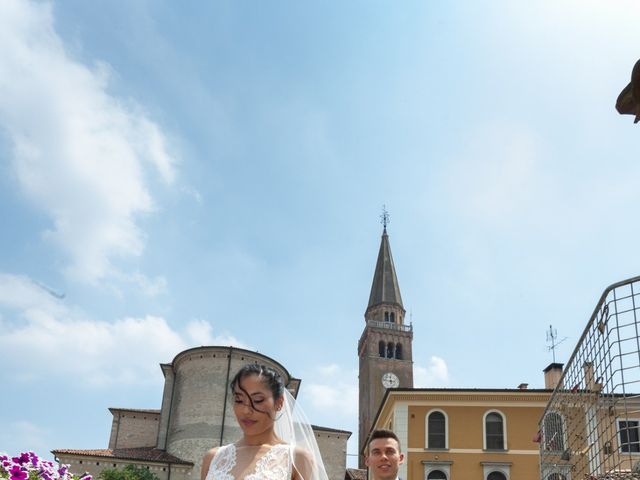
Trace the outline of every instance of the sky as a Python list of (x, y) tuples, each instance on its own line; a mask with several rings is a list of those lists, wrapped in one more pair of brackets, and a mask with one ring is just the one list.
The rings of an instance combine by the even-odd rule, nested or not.
[(201, 345), (236, 345), (271, 356), (302, 380), (300, 400), (312, 423), (353, 431), (348, 453), (357, 453), (357, 342), (361, 333), (382, 230), (379, 219), (384, 204), (391, 215), (388, 230), (405, 309), (414, 329), (414, 374), (416, 387), (544, 387), (542, 371), (553, 359), (545, 337), (550, 325), (558, 332), (557, 362), (568, 360), (602, 291), (611, 283), (640, 274), (637, 243), (640, 166), (636, 156), (640, 127), (614, 110), (616, 97), (629, 81), (632, 66), (640, 56), (640, 5), (636, 1), (538, 0), (515, 2), (506, 0), (298, 2), (123, 0), (1, 1), (0, 6), (0, 379), (2, 386), (0, 451), (107, 448), (111, 419), (107, 407), (160, 408), (163, 382), (160, 366), (182, 350)]

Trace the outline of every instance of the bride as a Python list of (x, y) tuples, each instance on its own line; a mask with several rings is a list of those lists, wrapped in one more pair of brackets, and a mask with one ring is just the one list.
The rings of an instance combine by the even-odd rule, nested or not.
[(205, 455), (202, 463), (201, 480), (328, 480), (324, 468), (311, 427), (299, 408), (294, 409), (294, 399), (285, 388), (281, 377), (274, 369), (259, 364), (247, 364), (233, 378), (230, 385), (233, 397), (233, 407), (236, 419), (243, 433), (242, 437), (238, 442), (211, 449)]

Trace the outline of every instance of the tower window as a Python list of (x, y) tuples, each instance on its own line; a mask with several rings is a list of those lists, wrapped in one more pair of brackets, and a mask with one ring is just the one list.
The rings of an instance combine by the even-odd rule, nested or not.
[(390, 321), (389, 312), (385, 312), (384, 315), (384, 320), (385, 322), (389, 322)]
[(392, 311), (390, 314), (390, 321), (391, 323), (395, 323), (395, 315)]
[(386, 356), (386, 346), (384, 341), (380, 341), (379, 344), (379, 356), (383, 358)]
[(395, 349), (395, 358), (398, 359), (402, 359), (402, 345), (399, 343), (397, 343)]
[(389, 358), (394, 358), (394, 344), (391, 342), (390, 341), (387, 345), (387, 353), (386, 357)]

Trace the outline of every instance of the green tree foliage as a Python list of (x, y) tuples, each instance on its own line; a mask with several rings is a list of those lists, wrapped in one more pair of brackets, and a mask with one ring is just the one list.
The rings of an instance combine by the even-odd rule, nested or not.
[(159, 480), (159, 477), (146, 468), (132, 465), (126, 465), (124, 468), (112, 468), (104, 469), (99, 475), (99, 480)]

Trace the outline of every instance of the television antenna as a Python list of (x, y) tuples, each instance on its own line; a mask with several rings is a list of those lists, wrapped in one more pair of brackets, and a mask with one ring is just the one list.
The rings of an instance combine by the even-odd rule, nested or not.
[(552, 327), (552, 325), (549, 325), (549, 329), (546, 334), (546, 342), (551, 344), (547, 348), (547, 350), (552, 352), (553, 356), (553, 363), (557, 362), (556, 361), (555, 352), (555, 348), (560, 344), (564, 342), (568, 338), (566, 337), (562, 338), (561, 340), (557, 341), (557, 330)]

